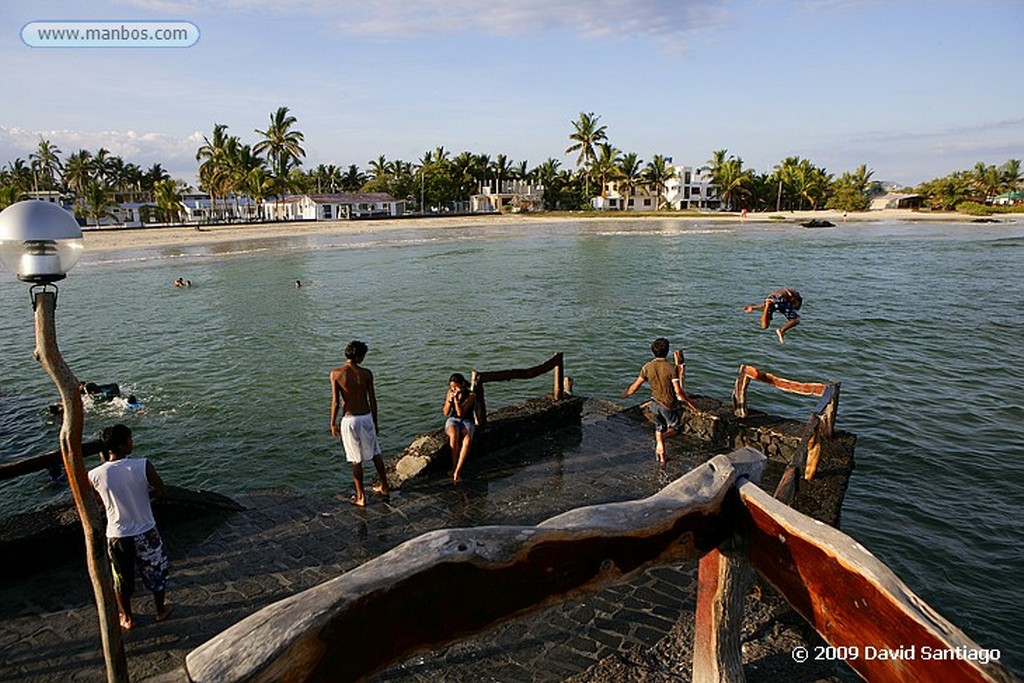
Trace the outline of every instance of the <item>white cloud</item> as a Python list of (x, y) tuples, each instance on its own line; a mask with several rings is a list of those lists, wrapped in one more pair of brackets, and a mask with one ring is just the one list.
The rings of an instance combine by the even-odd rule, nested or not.
[(4, 163), (20, 158), (28, 160), (29, 155), (36, 151), (40, 138), (47, 140), (60, 149), (62, 159), (83, 148), (93, 153), (102, 148), (145, 169), (155, 163), (160, 163), (172, 176), (191, 181), (196, 171), (195, 151), (202, 143), (202, 133), (196, 132), (184, 137), (174, 137), (163, 133), (130, 131), (84, 131), (64, 129), (58, 130), (30, 130), (18, 127), (7, 128), (0, 125), (0, 159)]

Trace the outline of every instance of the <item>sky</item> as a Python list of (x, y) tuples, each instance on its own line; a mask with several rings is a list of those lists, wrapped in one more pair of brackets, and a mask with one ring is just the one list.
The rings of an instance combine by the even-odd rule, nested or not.
[[(598, 115), (611, 144), (648, 162), (657, 153), (698, 168), (723, 148), (756, 172), (767, 172), (787, 157), (800, 156), (838, 176), (865, 163), (875, 179), (910, 186), (982, 163), (998, 165), (1024, 156), (1024, 0), (372, 0), (3, 0), (0, 15), (0, 166), (33, 153), (41, 136), (68, 154), (102, 147), (144, 168), (158, 162), (176, 178), (195, 182), (195, 151), (219, 122), (245, 143), (255, 145), (277, 107), (288, 106), (305, 138), (304, 169), (323, 164), (366, 166), (380, 156), (414, 162), (439, 145), (451, 153), (503, 154), (532, 168), (550, 157), (573, 169), (577, 155), (564, 153), (580, 111)], [(28, 27), (58, 21), (187, 22), (199, 31), (191, 47), (30, 47), (23, 38)]]

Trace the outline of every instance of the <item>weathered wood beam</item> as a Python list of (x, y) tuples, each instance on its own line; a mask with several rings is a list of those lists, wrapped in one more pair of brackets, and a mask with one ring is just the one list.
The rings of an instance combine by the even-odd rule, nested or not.
[(754, 485), (741, 483), (738, 490), (745, 509), (745, 532), (750, 563), (807, 620), (830, 645), (842, 649), (846, 663), (868, 681), (920, 683), (975, 682), (1002, 683), (1019, 680), (997, 662), (982, 663), (979, 658), (989, 658), (992, 651), (983, 649), (919, 598), (891, 570), (849, 536), (785, 506)]
[[(11, 462), (0, 464), (0, 481), (16, 478), (25, 474), (47, 470), (61, 469), (63, 465), (63, 458), (62, 453), (59, 449), (48, 452), (42, 455), (25, 457)], [(100, 452), (101, 445), (98, 440), (82, 442), (82, 456), (89, 456), (95, 455)]]
[(186, 659), (186, 673), (193, 683), (278, 680), (297, 681), (358, 680), (418, 650), (436, 647), (559, 599), (586, 593), (629, 575), (654, 562), (675, 562), (693, 558), (718, 546), (730, 533), (733, 523), (722, 515), (723, 500), (739, 478), (764, 465), (764, 455), (753, 449), (741, 449), (705, 463), (647, 499), (581, 508), (559, 515), (533, 527), (486, 527), (434, 531), (415, 538), (339, 577), (258, 611), (191, 652)]
[(479, 382), (509, 381), (515, 379), (532, 379), (548, 372), (552, 370), (556, 367), (564, 364), (563, 358), (563, 353), (560, 352), (555, 354), (542, 364), (529, 368), (494, 371), (472, 372)]

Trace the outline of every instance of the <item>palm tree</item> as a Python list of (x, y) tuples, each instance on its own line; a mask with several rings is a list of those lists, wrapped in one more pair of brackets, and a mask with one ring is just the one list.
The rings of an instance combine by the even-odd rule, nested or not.
[(38, 185), (37, 189), (54, 190), (57, 186), (56, 178), (62, 169), (60, 158), (61, 150), (47, 140), (40, 137), (36, 152), (30, 154), (29, 157), (35, 171)]
[(93, 166), (91, 153), (84, 149), (70, 155), (64, 166), (62, 180), (65, 186), (79, 198), (83, 195), (93, 176)]
[(267, 173), (266, 169), (261, 166), (251, 169), (239, 185), (239, 189), (252, 199), (256, 205), (256, 217), (259, 221), (264, 219), (264, 213), (263, 206), (266, 199), (274, 193), (275, 187), (274, 178)]
[(280, 107), (270, 115), (270, 125), (266, 131), (254, 130), (265, 139), (255, 145), (254, 151), (258, 154), (267, 154), (273, 172), (279, 179), (287, 176), (291, 166), (297, 166), (301, 165), (300, 157), (305, 157), (305, 152), (301, 145), (304, 140), (304, 134), (291, 128), (297, 121), (296, 117), (289, 115), (289, 107)]
[(376, 160), (372, 160), (368, 162), (369, 174), (372, 179), (382, 178), (385, 176), (391, 175), (393, 171), (393, 164), (387, 160), (384, 155), (380, 155)]
[(620, 178), (620, 169), (619, 164), (621, 160), (620, 150), (615, 148), (607, 142), (599, 143), (597, 157), (594, 162), (592, 168), (593, 174), (600, 179), (601, 193), (602, 198), (607, 197), (607, 186), (610, 181)]
[(623, 155), (619, 158), (618, 170), (618, 174), (623, 201), (622, 205), (623, 211), (628, 205), (629, 199), (641, 182), (643, 177), (643, 163), (635, 152), (631, 152)]
[(1010, 159), (999, 168), (1002, 178), (1003, 190), (1010, 192), (1018, 190), (1024, 183), (1024, 176), (1021, 169), (1021, 160), (1017, 159)]
[[(578, 170), (582, 165), (589, 171), (596, 157), (594, 146), (607, 139), (606, 126), (597, 126), (600, 117), (592, 113), (580, 112), (579, 119), (571, 122), (575, 131), (568, 136), (574, 142), (565, 150), (565, 154), (570, 154), (574, 152), (578, 152), (576, 164)], [(589, 175), (585, 179), (585, 191), (589, 200)]]
[(198, 171), (200, 188), (210, 194), (210, 217), (215, 219), (218, 212), (218, 199), (226, 197), (232, 187), (236, 156), (238, 152), (239, 142), (237, 137), (226, 135), (227, 125), (215, 123), (212, 138), (204, 137), (204, 143), (196, 151), (196, 160), (201, 162)]
[(502, 182), (513, 175), (513, 162), (507, 158), (505, 154), (498, 154), (495, 158), (487, 167), (491, 172), (495, 180), (495, 188), (497, 192), (501, 193)]
[(111, 216), (110, 209), (116, 205), (108, 193), (105, 187), (98, 181), (92, 181), (86, 187), (84, 193), (80, 199), (80, 205), (86, 218), (94, 218), (96, 227), (103, 218)]
[(674, 177), (676, 173), (674, 169), (668, 161), (666, 157), (659, 155), (655, 155), (644, 170), (643, 175), (644, 182), (653, 190), (657, 198), (657, 209), (660, 210), (664, 207), (664, 202), (663, 198), (666, 190), (667, 181)]
[(177, 222), (183, 209), (181, 201), (181, 196), (177, 184), (172, 180), (167, 178), (156, 181), (153, 187), (153, 192), (154, 200), (157, 206), (161, 211), (163, 222)]
[(360, 171), (357, 165), (351, 164), (342, 175), (341, 180), (341, 188), (347, 192), (358, 192), (367, 180), (366, 174)]

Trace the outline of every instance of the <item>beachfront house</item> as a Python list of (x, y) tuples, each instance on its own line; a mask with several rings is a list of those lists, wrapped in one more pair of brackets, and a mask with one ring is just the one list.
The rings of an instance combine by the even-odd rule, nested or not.
[(544, 189), (542, 185), (534, 185), (524, 180), (506, 180), (501, 182), (499, 188), (497, 182), (493, 181), (481, 184), (479, 193), (470, 197), (470, 213), (530, 212), (544, 210)]
[(214, 222), (232, 222), (253, 220), (258, 219), (256, 202), (246, 195), (231, 195), (214, 199), (207, 193), (190, 188), (181, 194), (180, 204), (182, 208), (183, 222), (190, 224), (196, 224)]
[(263, 210), (266, 220), (291, 221), (319, 221), (398, 217), (405, 213), (405, 202), (386, 193), (372, 192), (370, 193), (345, 193), (288, 195), (274, 199), (268, 199), (263, 204)]
[(655, 211), (658, 207), (658, 199), (644, 187), (635, 187), (630, 191), (626, 185), (618, 181), (607, 181), (601, 195), (591, 198), (591, 207), (599, 211)]
[(591, 198), (591, 206), (597, 211), (653, 211), (665, 205), (675, 210), (698, 209), (719, 209), (721, 205), (716, 186), (708, 176), (704, 176), (700, 169), (674, 165), (670, 167), (672, 175), (666, 179), (661, 202), (649, 186), (639, 185), (630, 190), (623, 182), (614, 180), (606, 182), (601, 195)]
[(872, 199), (869, 210), (900, 209), (918, 210), (923, 206), (924, 200), (923, 196), (915, 194), (887, 193), (885, 195)]
[(715, 210), (721, 208), (721, 201), (718, 195), (718, 189), (709, 176), (704, 175), (701, 168), (694, 169), (688, 166), (673, 166), (674, 175), (666, 181), (665, 199), (674, 210), (701, 209), (710, 209)]
[(994, 199), (992, 203), (998, 206), (1010, 206), (1024, 204), (1024, 192), (1020, 191), (1014, 191), (1001, 194)]

